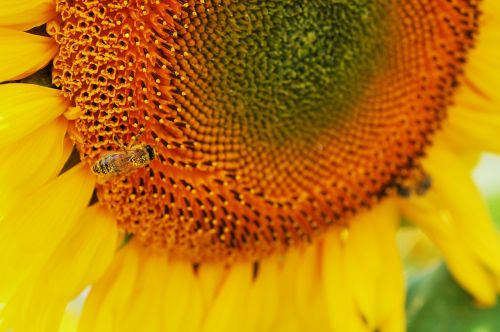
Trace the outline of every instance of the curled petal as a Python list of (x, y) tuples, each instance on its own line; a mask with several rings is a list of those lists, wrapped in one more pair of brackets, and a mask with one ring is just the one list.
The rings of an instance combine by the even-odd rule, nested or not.
[(4, 215), (8, 209), (12, 207), (18, 199), (26, 196), (44, 184), (49, 180), (57, 176), (63, 164), (67, 159), (70, 149), (67, 149), (64, 138), (66, 131), (67, 121), (61, 118), (51, 122), (43, 126), (13, 145), (0, 149), (0, 181), (2, 185), (0, 188), (0, 215)]
[(5, 311), (6, 320), (14, 331), (56, 331), (62, 319), (66, 304), (87, 286), (98, 279), (109, 264), (116, 249), (117, 232), (116, 225), (113, 219), (101, 206), (96, 205), (87, 209), (68, 235), (61, 243), (39, 272), (33, 273), (18, 290), (7, 305)]
[[(78, 220), (88, 203), (94, 189), (95, 181), (86, 168), (80, 164), (37, 190), (13, 207), (0, 224), (0, 263), (2, 267), (2, 281), (0, 285), (0, 302), (7, 301), (20, 283), (31, 273), (40, 269)], [(13, 234), (21, 234), (14, 237)]]
[(43, 24), (56, 15), (55, 1), (51, 0), (27, 0), (20, 1), (4, 0), (0, 0), (0, 26), (6, 28), (18, 30), (26, 30)]
[(60, 116), (67, 109), (67, 102), (64, 98), (59, 90), (53, 89), (31, 84), (12, 83), (0, 85), (0, 100), (2, 100), (2, 106), (0, 110), (0, 147), (4, 147), (26, 136), (38, 128)]
[(58, 47), (56, 43), (52, 38), (35, 35), (10, 29), (0, 28), (0, 82), (11, 80), (16, 80), (28, 76), (46, 66), (56, 54)]

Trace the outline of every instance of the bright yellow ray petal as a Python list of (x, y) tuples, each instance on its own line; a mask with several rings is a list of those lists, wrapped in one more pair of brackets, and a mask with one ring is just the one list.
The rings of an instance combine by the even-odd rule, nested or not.
[[(231, 332), (237, 330), (243, 332), (252, 332), (256, 331), (252, 329), (251, 324), (246, 323), (249, 318), (247, 315), (246, 311), (248, 300), (248, 294), (247, 290), (251, 287), (248, 284), (248, 288), (244, 290), (242, 295), (239, 300), (235, 301), (235, 305), (231, 309), (230, 315), (223, 321), (227, 321), (227, 326), (225, 322), (220, 326), (226, 326), (221, 330)], [(215, 331), (213, 328), (211, 331)]]
[[(399, 204), (404, 215), (414, 222), (422, 229), (441, 251), (451, 272), (460, 284), (476, 298), (480, 303), (487, 304), (493, 304), (496, 299), (495, 285), (489, 274), (479, 263), (468, 249), (463, 244), (463, 237), (459, 234), (454, 224), (453, 218), (442, 203), (437, 195), (432, 190), (423, 197), (412, 197), (408, 199), (402, 200)], [(462, 235), (466, 237), (467, 233)]]
[(16, 1), (10, 0), (0, 0), (0, 27), (9, 28), (19, 30), (26, 30), (36, 26), (38, 26), (50, 20), (56, 14), (55, 7), (55, 1), (51, 0), (20, 0)]
[(302, 330), (329, 331), (328, 313), (326, 307), (322, 283), (322, 247), (319, 245), (312, 245), (307, 248), (301, 253), (295, 275), (296, 282), (294, 292), (294, 303), (297, 310), (297, 315), (300, 320)]
[(14, 331), (34, 332), (39, 331), (49, 332), (58, 330), (67, 303), (78, 294), (87, 286), (98, 279), (110, 263), (116, 249), (117, 237), (117, 231), (115, 221), (101, 206), (96, 205), (87, 209), (68, 235), (56, 249), (41, 271), (33, 274), (28, 279), (17, 291), (5, 308), (7, 319)]
[[(385, 203), (362, 215), (351, 222), (348, 238), (345, 242), (346, 262), (347, 274), (353, 293), (355, 301), (368, 326), (373, 330), (378, 329), (386, 322), (394, 319), (403, 323), (404, 317), (394, 317), (394, 315), (402, 315), (402, 310), (398, 310), (404, 305), (404, 284), (401, 265), (396, 242), (396, 228), (399, 222), (399, 217), (393, 204)], [(405, 330), (402, 323), (399, 330)]]
[(77, 332), (78, 330), (78, 315), (68, 310), (64, 313), (64, 316), (59, 329), (59, 332)]
[[(204, 310), (203, 303), (203, 297), (201, 287), (199, 282), (195, 282), (191, 290), (189, 301), (189, 315), (184, 315), (184, 320), (182, 324), (182, 332), (200, 332), (201, 326)], [(173, 300), (168, 299), (172, 302)]]
[(247, 312), (249, 324), (253, 331), (270, 331), (273, 324), (277, 319), (277, 314), (279, 309), (279, 304), (278, 300), (279, 296), (279, 289), (280, 283), (279, 276), (278, 263), (275, 257), (263, 260), (259, 264), (258, 274), (249, 291)]
[[(447, 206), (454, 219), (454, 226), (459, 234), (464, 234), (463, 238), (464, 244), (468, 246), (470, 251), (474, 253), (495, 275), (500, 276), (500, 238), (492, 220), (486, 205), (481, 195), (472, 180), (469, 170), (461, 164), (460, 160), (442, 143), (436, 142), (424, 164), (426, 168), (433, 176), (433, 186), (435, 191)], [(446, 170), (442, 169), (443, 165), (446, 165)]]
[(443, 133), (443, 137), (455, 147), (461, 150), (480, 150), (500, 153), (500, 141), (497, 134), (500, 132), (500, 112), (483, 112), (477, 111), (471, 106), (467, 109), (458, 106), (450, 109), (447, 125)]
[(353, 331), (368, 331), (368, 327), (363, 322), (360, 313), (356, 307), (347, 273), (344, 243), (343, 230), (334, 229), (323, 239), (324, 247), (323, 264), (324, 273), (323, 284), (328, 314), (331, 329), (336, 332)]
[(232, 266), (222, 286), (218, 291), (212, 304), (208, 309), (202, 329), (205, 332), (214, 332), (233, 331), (236, 326), (231, 326), (232, 316), (234, 313), (237, 306), (246, 301), (248, 290), (251, 284), (252, 270), (252, 264), (237, 264), (239, 265)]
[(498, 93), (498, 87), (500, 84), (500, 46), (498, 42), (500, 39), (500, 9), (497, 0), (486, 0), (481, 3), (484, 15), (481, 17), (479, 34), (477, 38), (476, 47), (470, 53), (465, 71), (468, 79), (486, 98), (485, 102), (492, 101), (499, 107), (500, 97)]
[[(379, 241), (379, 228), (381, 223), (376, 213), (369, 213), (368, 215), (364, 214), (352, 221), (349, 231), (349, 235), (345, 245), (347, 274), (353, 289), (353, 293), (355, 300), (371, 329), (375, 329), (379, 323), (377, 315), (377, 305), (383, 295), (379, 293), (380, 289), (378, 285), (382, 282), (380, 272), (383, 258), (381, 254), (381, 249)], [(392, 220), (386, 221), (392, 223)]]
[(389, 319), (381, 323), (380, 328), (379, 326), (379, 331), (388, 332), (395, 332), (406, 331), (406, 320), (405, 316), (406, 314), (404, 304), (394, 308), (394, 311)]
[(279, 305), (277, 314), (278, 316), (273, 325), (270, 331), (281, 332), (300, 332), (302, 329), (300, 319), (297, 312), (296, 303), (294, 298), (297, 285), (296, 273), (301, 259), (301, 253), (297, 250), (292, 250), (284, 255), (284, 257), (277, 257), (277, 263), (281, 263), (278, 267), (278, 286), (279, 294), (278, 301)]
[(380, 216), (376, 219), (379, 223), (377, 230), (379, 233), (379, 241), (382, 266), (378, 271), (380, 274), (379, 294), (380, 296), (378, 305), (377, 316), (379, 320), (379, 330), (385, 332), (396, 332), (405, 331), (406, 321), (404, 306), (405, 304), (405, 281), (403, 271), (403, 266), (396, 242), (396, 231), (400, 221), (400, 216), (396, 214), (395, 205), (387, 202), (387, 206), (382, 205), (379, 210)]
[(15, 289), (28, 275), (42, 266), (81, 215), (88, 203), (95, 185), (95, 179), (86, 168), (80, 165), (65, 173), (37, 190), (21, 202), (6, 215), (0, 226), (0, 266), (2, 266), (2, 281), (0, 285), (0, 302), (6, 301)]
[(466, 77), (456, 93), (454, 106), (450, 107), (448, 114), (449, 118), (445, 127), (443, 136), (456, 147), (460, 149), (468, 149), (485, 150), (500, 153), (500, 141), (497, 136), (500, 129), (500, 95), (497, 91), (500, 84), (500, 43), (500, 20), (498, 16), (500, 11), (497, 0), (482, 1), (482, 8), (483, 14), (481, 18), (480, 29), (475, 48), (471, 50), (465, 70)]
[(184, 331), (185, 327), (182, 325), (188, 320), (193, 320), (192, 324), (199, 327), (201, 323), (202, 315), (202, 311), (198, 310), (192, 311), (190, 307), (191, 299), (193, 293), (196, 286), (196, 281), (192, 265), (187, 262), (179, 261), (169, 261), (167, 268), (167, 275), (163, 281), (166, 284), (164, 293), (159, 293), (163, 298), (164, 306), (160, 315), (164, 317), (163, 322), (163, 329), (166, 331)]
[(94, 284), (89, 294), (84, 306), (80, 322), (78, 331), (83, 332), (108, 332), (116, 330), (117, 320), (117, 313), (122, 313), (126, 311), (139, 271), (139, 250), (133, 240), (117, 253), (111, 265), (104, 274), (103, 278)]
[[(68, 285), (65, 289), (72, 289), (73, 297), (79, 293), (82, 289), (100, 278), (104, 271), (109, 265), (115, 253), (118, 241), (118, 232), (114, 218), (103, 206), (97, 204), (87, 208), (77, 223), (80, 230), (73, 231), (72, 235), (73, 239), (69, 236), (58, 252), (65, 252), (67, 256), (62, 257), (59, 255), (53, 258), (55, 264), (57, 260), (62, 265), (66, 262), (72, 262), (71, 266), (75, 271), (69, 269), (69, 267), (65, 267), (67, 276), (70, 271), (75, 273), (73, 280), (61, 281), (59, 285), (61, 286), (68, 282), (79, 281), (72, 286)], [(54, 268), (49, 268), (50, 272)]]
[(114, 327), (115, 331), (131, 332), (142, 331), (160, 331), (161, 324), (163, 319), (169, 319), (168, 314), (162, 311), (162, 306), (165, 284), (165, 280), (168, 276), (167, 265), (167, 261), (165, 255), (141, 248), (139, 260), (139, 272), (136, 279), (129, 299), (123, 311), (114, 311), (116, 319)]
[(39, 36), (10, 29), (0, 28), (0, 60), (0, 82), (20, 79), (29, 75), (46, 66), (56, 54), (58, 47), (54, 39), (47, 37)]
[(434, 267), (441, 262), (440, 254), (435, 246), (420, 228), (411, 225), (400, 228), (397, 233), (397, 240), (400, 253), (406, 269), (410, 274)]
[(72, 311), (66, 310), (59, 330), (57, 331), (60, 332), (77, 332), (78, 322), (78, 316), (74, 313)]
[(208, 307), (212, 302), (215, 296), (216, 292), (221, 285), (229, 270), (216, 264), (202, 264), (200, 267), (198, 272), (201, 289), (203, 295), (203, 299), (204, 307)]
[(7, 208), (12, 206), (19, 198), (25, 196), (48, 181), (56, 176), (59, 172), (68, 155), (68, 151), (64, 147), (64, 136), (66, 132), (67, 122), (64, 118), (60, 118), (45, 125), (35, 131), (18, 142), (6, 148), (0, 149), (0, 182), (2, 185), (0, 188), (0, 215), (4, 215)]
[(64, 98), (59, 90), (53, 89), (31, 84), (12, 83), (0, 85), (0, 100), (2, 100), (2, 106), (0, 109), (0, 147), (4, 147), (26, 136), (38, 128), (60, 116), (67, 109), (67, 102)]

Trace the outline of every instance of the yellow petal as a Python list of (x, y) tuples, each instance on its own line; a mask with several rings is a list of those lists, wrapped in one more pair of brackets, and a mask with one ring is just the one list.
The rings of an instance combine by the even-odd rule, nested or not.
[[(381, 246), (379, 240), (380, 232), (379, 228), (381, 223), (378, 216), (371, 213), (368, 215), (363, 214), (351, 222), (348, 239), (345, 246), (347, 274), (349, 281), (352, 285), (354, 298), (360, 310), (366, 318), (367, 323), (373, 331), (379, 323), (379, 317), (377, 317), (378, 303), (384, 295), (379, 293), (381, 289), (379, 287), (381, 281), (381, 272), (383, 257), (381, 254)], [(392, 219), (387, 222), (393, 223)]]
[(450, 107), (448, 114), (449, 118), (444, 131), (444, 137), (456, 147), (460, 149), (468, 149), (485, 150), (500, 153), (500, 141), (497, 136), (500, 129), (500, 118), (499, 114), (500, 104), (500, 95), (497, 91), (500, 84), (500, 37), (500, 21), (498, 17), (500, 10), (497, 0), (486, 0), (481, 2), (482, 15), (480, 19), (480, 29), (475, 48), (470, 51), (465, 69), (465, 77), (455, 96), (455, 106)]
[(160, 331), (161, 324), (163, 319), (169, 319), (168, 314), (164, 313), (162, 309), (165, 280), (168, 276), (167, 265), (167, 261), (165, 255), (161, 253), (156, 253), (141, 247), (139, 259), (139, 272), (125, 307), (123, 307), (123, 311), (118, 310), (114, 311), (115, 319), (114, 331), (130, 332), (143, 331)]
[(4, 0), (0, 0), (0, 27), (9, 28), (19, 30), (26, 30), (36, 26), (38, 26), (50, 20), (56, 14), (55, 7), (55, 1), (49, 0), (24, 0), (20, 1)]
[(247, 293), (251, 283), (252, 271), (252, 264), (237, 264), (239, 265), (232, 266), (226, 278), (218, 291), (212, 304), (208, 309), (202, 331), (207, 332), (214, 332), (233, 331), (237, 326), (232, 325), (234, 317), (234, 314), (242, 303), (246, 303)]
[(334, 229), (323, 239), (324, 246), (323, 265), (324, 273), (323, 284), (329, 320), (331, 329), (336, 332), (353, 331), (369, 331), (362, 319), (361, 314), (356, 308), (347, 273), (346, 259), (342, 242), (343, 242), (342, 230)]
[(397, 332), (406, 331), (406, 323), (405, 316), (406, 314), (404, 305), (400, 305), (400, 306), (394, 308), (394, 311), (389, 319), (381, 324), (379, 330), (379, 331), (388, 332)]
[(201, 294), (198, 295), (200, 302), (195, 310), (192, 310), (191, 305), (192, 295), (195, 291), (197, 281), (192, 266), (189, 262), (179, 261), (169, 261), (166, 274), (167, 274), (163, 280), (165, 287), (164, 293), (157, 293), (163, 297), (164, 306), (160, 315), (165, 318), (162, 323), (164, 331), (185, 331), (185, 326), (186, 322), (192, 320), (192, 329), (196, 327), (199, 330), (202, 318), (201, 303)]
[(377, 314), (379, 331), (388, 332), (398, 332), (405, 331), (406, 327), (406, 320), (404, 307), (405, 303), (405, 280), (403, 272), (403, 266), (396, 242), (396, 231), (400, 221), (400, 215), (394, 215), (395, 211), (395, 204), (386, 203), (387, 207), (381, 206), (381, 209), (385, 209), (384, 213), (380, 213), (382, 218), (378, 218), (379, 224), (379, 237), (380, 253), (382, 257), (381, 261), (382, 265), (378, 268), (379, 276), (381, 281), (379, 285), (380, 302), (378, 304)]
[(61, 91), (36, 85), (28, 84), (12, 83), (0, 85), (0, 100), (2, 100), (2, 106), (0, 109), (0, 147), (4, 147), (15, 142), (31, 133), (38, 128), (47, 123), (53, 120), (63, 113), (67, 107), (67, 102), (62, 96)]
[(117, 321), (117, 313), (125, 313), (131, 300), (131, 296), (139, 271), (139, 251), (133, 240), (117, 253), (111, 265), (104, 274), (103, 278), (94, 284), (85, 302), (79, 326), (79, 331), (84, 332), (103, 332), (116, 331)]
[(68, 151), (64, 147), (64, 136), (66, 132), (67, 125), (67, 121), (62, 117), (45, 125), (35, 131), (18, 142), (6, 148), (0, 149), (0, 182), (2, 185), (0, 188), (0, 215), (4, 215), (7, 208), (12, 206), (20, 197), (24, 197), (57, 175), (61, 169), (62, 165), (68, 156)]
[(277, 314), (280, 308), (279, 301), (278, 303), (280, 285), (278, 265), (277, 259), (273, 257), (259, 262), (258, 274), (249, 291), (247, 312), (249, 324), (252, 328), (253, 331), (270, 331), (273, 325), (277, 320)]
[(56, 42), (52, 38), (35, 35), (10, 29), (0, 28), (0, 60), (0, 82), (20, 79), (29, 75), (46, 66), (56, 54), (58, 48)]
[[(118, 230), (114, 218), (103, 206), (96, 204), (86, 209), (78, 221), (76, 226), (59, 247), (45, 268), (46, 273), (56, 274), (49, 278), (54, 285), (66, 291), (71, 299), (83, 290), (82, 289), (100, 278), (104, 271), (108, 266), (115, 253), (118, 241)], [(58, 274), (57, 270), (66, 272)], [(64, 278), (57, 282), (57, 278)]]
[(281, 263), (278, 267), (278, 286), (279, 294), (278, 301), (279, 305), (278, 309), (277, 318), (273, 325), (271, 331), (280, 332), (299, 332), (303, 330), (301, 319), (298, 316), (295, 299), (295, 295), (297, 284), (296, 274), (301, 260), (302, 254), (299, 250), (291, 250), (282, 257), (277, 257), (277, 263)]
[(465, 70), (466, 76), (477, 90), (484, 94), (486, 98), (485, 102), (494, 102), (498, 108), (500, 101), (500, 97), (498, 93), (498, 87), (500, 84), (500, 46), (498, 42), (500, 39), (500, 22), (499, 15), (500, 9), (496, 0), (486, 0), (481, 3), (481, 7), (483, 14), (481, 18), (479, 34), (477, 38), (476, 47), (471, 50)]
[(42, 267), (57, 246), (76, 222), (86, 207), (94, 189), (95, 181), (88, 169), (80, 165), (63, 174), (34, 192), (13, 208), (0, 224), (0, 266), (2, 266), (2, 281), (0, 285), (0, 302), (6, 301), (18, 285), (31, 273)]
[(199, 281), (203, 297), (203, 303), (205, 308), (211, 305), (214, 298), (217, 290), (221, 283), (222, 283), (229, 270), (217, 264), (202, 264), (199, 269), (198, 273), (199, 277)]
[(58, 331), (61, 332), (77, 332), (78, 322), (78, 315), (73, 312), (73, 311), (66, 309), (61, 325)]
[(111, 261), (115, 251), (117, 239), (117, 231), (115, 221), (101, 206), (96, 205), (87, 209), (68, 235), (61, 243), (40, 272), (34, 273), (19, 288), (5, 308), (6, 319), (14, 331), (56, 331), (62, 319), (67, 303), (87, 286), (99, 278)]
[[(204, 311), (203, 302), (203, 297), (201, 287), (199, 283), (194, 283), (190, 294), (188, 311), (189, 315), (184, 315), (184, 320), (182, 324), (182, 332), (200, 332), (201, 326)], [(168, 299), (172, 302), (173, 300)]]
[(496, 299), (496, 294), (494, 282), (489, 274), (475, 258), (466, 246), (464, 246), (463, 238), (468, 236), (468, 234), (460, 234), (454, 225), (454, 220), (452, 216), (440, 200), (437, 194), (432, 189), (423, 197), (413, 197), (400, 201), (399, 205), (404, 215), (410, 220), (416, 223), (436, 245), (440, 250), (445, 258), (448, 267), (458, 282), (481, 303), (486, 304), (494, 304)]
[[(470, 172), (450, 150), (447, 146), (437, 141), (429, 152), (429, 156), (423, 164), (433, 177), (433, 189), (448, 208), (454, 221), (454, 226), (459, 234), (463, 234), (463, 244), (467, 246), (487, 268), (491, 270), (495, 275), (500, 276), (500, 238), (487, 207), (479, 191), (472, 180)], [(445, 164), (447, 169), (442, 169)]]
[(457, 106), (450, 109), (449, 115), (443, 135), (445, 139), (460, 150), (480, 150), (500, 153), (500, 139), (498, 139), (500, 130), (500, 112), (486, 112), (476, 111), (471, 104), (468, 109), (460, 106)]
[(295, 282), (293, 293), (294, 297), (294, 304), (297, 310), (297, 315), (301, 325), (301, 330), (325, 331), (329, 331), (328, 313), (326, 309), (326, 303), (323, 292), (322, 279), (322, 246), (317, 244), (308, 247), (305, 251), (301, 253), (296, 271), (294, 276)]
[[(370, 329), (377, 330), (387, 321), (392, 320), (403, 321), (404, 317), (393, 317), (403, 313), (399, 308), (404, 307), (404, 285), (402, 268), (396, 243), (396, 227), (400, 220), (394, 205), (389, 203), (384, 203), (366, 213), (361, 214), (351, 222), (348, 236), (345, 242), (346, 265), (348, 280), (352, 290), (355, 302)], [(403, 324), (401, 324), (400, 331), (404, 330)]]
[(397, 235), (397, 239), (399, 250), (401, 254), (402, 260), (405, 264), (405, 269), (409, 274), (413, 274), (433, 268), (441, 262), (441, 256), (436, 247), (425, 234), (421, 229), (412, 225), (410, 225), (399, 228)]

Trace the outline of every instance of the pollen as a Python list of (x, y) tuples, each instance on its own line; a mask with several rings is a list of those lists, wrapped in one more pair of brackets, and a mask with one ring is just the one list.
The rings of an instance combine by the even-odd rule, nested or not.
[(112, 138), (116, 137), (126, 144), (141, 133), (140, 142), (154, 147), (157, 156), (148, 166), (99, 185), (97, 191), (98, 199), (113, 212), (120, 227), (144, 244), (174, 256), (197, 262), (215, 260), (252, 260), (312, 241), (331, 227), (340, 227), (348, 234), (350, 218), (397, 191), (415, 171), (446, 115), (455, 87), (459, 84), (467, 52), (473, 45), (479, 16), (476, 1), (454, 0), (421, 1), (417, 0), (259, 2), (230, 0), (182, 1), (108, 1), (58, 0), (57, 4), (58, 18), (48, 29), (61, 47), (53, 63), (53, 82), (81, 113), (73, 121), (71, 134), (84, 161), (92, 165), (107, 151), (119, 149)]

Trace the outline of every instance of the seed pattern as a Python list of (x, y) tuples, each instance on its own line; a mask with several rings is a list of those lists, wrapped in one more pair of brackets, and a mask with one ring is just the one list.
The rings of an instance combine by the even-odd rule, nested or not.
[(476, 0), (399, 0), (305, 1), (239, 1), (235, 0), (165, 1), (127, 0), (117, 1), (59, 0), (56, 7), (60, 17), (47, 27), (61, 47), (54, 61), (53, 81), (82, 113), (73, 123), (71, 133), (83, 160), (92, 165), (106, 150), (117, 150), (112, 137), (128, 142), (141, 132), (141, 142), (153, 146), (159, 156), (147, 167), (98, 187), (98, 198), (116, 215), (118, 224), (145, 244), (179, 257), (197, 262), (211, 260), (251, 260), (309, 242), (333, 225), (347, 226), (351, 217), (397, 191), (398, 185), (413, 174), (432, 139), (432, 134), (439, 129), (460, 77), (466, 54), (473, 44), (479, 14)]

